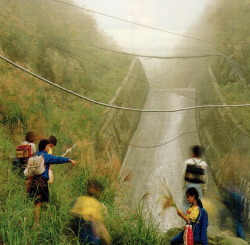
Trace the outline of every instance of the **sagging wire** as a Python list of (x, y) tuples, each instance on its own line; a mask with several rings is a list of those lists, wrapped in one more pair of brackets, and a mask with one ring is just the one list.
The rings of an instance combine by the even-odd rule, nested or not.
[(87, 101), (98, 105), (115, 109), (116, 109), (139, 112), (153, 112), (151, 113), (160, 112), (166, 112), (170, 113), (175, 112), (190, 110), (205, 108), (209, 108), (230, 107), (243, 107), (250, 106), (250, 104), (241, 104), (235, 105), (237, 104), (231, 105), (209, 105), (195, 106), (182, 108), (178, 109), (168, 110), (160, 110), (142, 109), (132, 108), (117, 106), (97, 101), (89, 98), (85, 96), (79, 94), (71, 90), (67, 89), (36, 74), (17, 64), (5, 57), (1, 55), (0, 54), (0, 58), (5, 61), (12, 65), (29, 74), (47, 83), (64, 91)]

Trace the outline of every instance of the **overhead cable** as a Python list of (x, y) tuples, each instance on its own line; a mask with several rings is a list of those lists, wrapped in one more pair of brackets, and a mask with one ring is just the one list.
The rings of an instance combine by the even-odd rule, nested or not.
[[(168, 144), (181, 137), (184, 135), (192, 133), (196, 133), (198, 131), (187, 131), (189, 132), (185, 132), (168, 141), (157, 145), (149, 146), (136, 145), (131, 143), (127, 143), (128, 145), (138, 148), (155, 148)], [(126, 143), (126, 142), (120, 140), (121, 142)]]
[(146, 25), (131, 21), (117, 17), (106, 14), (92, 10), (88, 9), (72, 4), (57, 0), (52, 0), (54, 1), (63, 4), (73, 7), (85, 10), (86, 11), (90, 12), (107, 17), (115, 19), (121, 21), (129, 23), (140, 26), (155, 30), (167, 33), (174, 35), (183, 37), (191, 39), (198, 41), (200, 41), (208, 43), (213, 43), (214, 45), (214, 42), (197, 38), (185, 35), (180, 34), (173, 32), (158, 28), (157, 28), (150, 26)]
[(250, 104), (226, 105), (209, 105), (195, 106), (177, 109), (169, 110), (160, 110), (144, 109), (130, 108), (113, 105), (97, 101), (89, 98), (85, 96), (79, 94), (71, 90), (65, 88), (40, 76), (15, 63), (7, 58), (1, 55), (0, 54), (0, 58), (5, 61), (12, 65), (29, 74), (49, 84), (75, 96), (85, 100), (98, 105), (115, 109), (119, 109), (123, 110), (139, 112), (169, 112), (169, 113), (196, 109), (203, 108), (210, 108), (229, 107), (243, 107), (250, 106)]
[(96, 46), (95, 47), (111, 52), (127, 55), (140, 57), (147, 58), (166, 59), (180, 59), (195, 58), (199, 58), (215, 56), (220, 56), (225, 58), (233, 70), (234, 73), (238, 82), (242, 84), (245, 88), (247, 88), (245, 79), (243, 76), (239, 66), (235, 60), (228, 56), (222, 53), (218, 53), (202, 55), (188, 56), (159, 56), (141, 55), (133, 53), (129, 53), (112, 50)]

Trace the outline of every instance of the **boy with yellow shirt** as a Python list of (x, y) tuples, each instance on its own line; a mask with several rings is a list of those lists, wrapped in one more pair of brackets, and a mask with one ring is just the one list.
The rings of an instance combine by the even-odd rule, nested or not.
[(98, 201), (100, 195), (103, 190), (103, 186), (96, 181), (89, 181), (87, 185), (87, 196), (82, 196), (78, 197), (74, 204), (74, 205), (70, 212), (74, 215), (71, 224), (71, 228), (74, 233), (79, 239), (80, 244), (94, 244), (98, 245), (101, 244), (101, 241), (105, 242), (105, 244), (110, 244), (111, 240), (108, 232), (104, 223), (104, 214), (108, 211), (105, 205)]

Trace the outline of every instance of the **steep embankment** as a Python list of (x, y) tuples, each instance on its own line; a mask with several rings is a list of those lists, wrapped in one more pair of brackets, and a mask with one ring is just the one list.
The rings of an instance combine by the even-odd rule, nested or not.
[[(250, 221), (250, 193), (249, 188), (250, 184), (249, 180), (250, 176), (250, 154), (249, 145), (250, 141), (249, 126), (249, 107), (233, 108), (201, 109), (196, 111), (197, 125), (201, 142), (205, 150), (207, 160), (217, 185), (221, 191), (221, 195), (231, 208), (231, 212), (236, 214), (239, 221), (235, 221), (242, 224), (245, 231), (249, 231)], [(250, 20), (248, 13), (250, 8), (249, 1), (219, 1), (208, 9), (206, 17), (203, 23), (210, 31), (204, 34), (205, 38), (212, 41), (218, 52), (226, 55), (233, 59), (231, 63), (224, 57), (211, 58), (207, 69), (203, 76), (210, 78), (200, 83), (200, 87), (196, 94), (198, 100), (197, 104), (242, 104), (249, 103), (249, 83), (250, 79), (249, 74), (249, 63), (250, 59), (249, 48), (249, 29), (247, 24)], [(233, 201), (237, 194), (237, 202)]]
[[(139, 119), (140, 114), (110, 109), (92, 104), (51, 86), (18, 69), (2, 60), (0, 60), (0, 177), (1, 192), (0, 197), (0, 235), (7, 244), (76, 244), (76, 238), (69, 234), (64, 233), (70, 218), (69, 211), (71, 202), (77, 197), (85, 194), (86, 181), (90, 178), (95, 178), (105, 186), (105, 194), (102, 198), (110, 212), (108, 226), (113, 242), (122, 241), (127, 233), (131, 234), (127, 244), (138, 235), (131, 231), (133, 219), (123, 221), (114, 203), (117, 175), (119, 171), (121, 159)], [(139, 60), (134, 61), (130, 58), (98, 49), (93, 44), (108, 48), (117, 49), (116, 44), (99, 29), (93, 17), (77, 9), (52, 1), (14, 0), (8, 1), (0, 0), (1, 15), (0, 20), (0, 54), (33, 72), (53, 82), (97, 101), (128, 107), (142, 108), (148, 91), (147, 81)], [(52, 166), (55, 177), (55, 183), (50, 186), (50, 203), (46, 212), (42, 212), (41, 225), (38, 232), (30, 232), (33, 222), (33, 200), (27, 200), (24, 188), (24, 179), (20, 178), (12, 171), (10, 157), (15, 155), (15, 148), (23, 139), (27, 131), (35, 131), (39, 139), (54, 135), (58, 138), (58, 143), (52, 153), (59, 155), (75, 142), (79, 148), (69, 156), (78, 160), (80, 164), (73, 169), (69, 166)], [(143, 230), (141, 225), (138, 229)]]
[[(2, 13), (0, 20), (1, 29), (0, 34), (1, 39), (0, 48), (1, 54), (41, 76), (69, 89), (98, 101), (107, 103), (113, 96), (122, 83), (129, 70), (132, 59), (95, 48), (92, 44), (115, 48), (115, 43), (104, 35), (99, 29), (94, 19), (82, 11), (51, 1), (17, 1), (0, 1)], [(88, 103), (36, 79), (1, 60), (0, 66), (1, 70), (1, 82), (0, 86), (1, 94), (0, 120), (2, 127), (2, 138), (11, 138), (10, 144), (16, 145), (22, 140), (27, 130), (34, 130), (42, 137), (52, 134), (60, 136), (59, 143), (59, 148), (64, 147), (85, 138), (85, 145), (96, 147), (97, 142), (96, 133), (103, 123), (105, 108)], [(144, 81), (144, 77), (139, 77), (133, 68), (130, 77), (137, 76), (135, 79)], [(7, 152), (13, 152), (9, 148)]]

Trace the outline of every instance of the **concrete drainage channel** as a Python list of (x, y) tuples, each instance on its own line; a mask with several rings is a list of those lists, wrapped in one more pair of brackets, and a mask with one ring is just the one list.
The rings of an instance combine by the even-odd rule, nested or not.
[[(128, 181), (122, 182), (123, 198), (124, 204), (134, 207), (143, 202), (145, 212), (152, 215), (152, 217), (159, 226), (160, 230), (164, 232), (173, 227), (179, 227), (184, 225), (183, 221), (177, 216), (175, 207), (171, 206), (165, 209), (163, 207), (165, 197), (171, 194), (177, 206), (181, 208), (183, 195), (181, 174), (183, 167), (183, 161), (189, 157), (189, 147), (195, 144), (200, 144), (196, 127), (195, 110), (191, 110), (172, 113), (142, 113), (139, 124), (133, 136), (124, 159), (120, 175), (122, 180), (128, 177)], [(157, 86), (151, 85), (147, 99), (144, 108), (149, 109), (174, 109), (191, 106), (195, 106), (195, 89), (192, 84), (196, 84), (197, 74), (203, 64), (200, 62), (195, 64), (197, 69), (192, 69), (193, 63), (188, 63), (185, 71), (182, 64), (172, 64), (168, 63), (163, 66), (154, 64), (155, 61), (144, 61), (144, 68), (149, 81), (161, 81)], [(236, 236), (234, 229), (234, 222), (229, 212), (221, 201), (219, 192), (210, 173), (208, 190), (202, 201), (209, 214), (209, 227), (208, 232), (213, 235)], [(168, 80), (167, 73), (173, 77), (182, 75), (182, 79), (178, 80), (177, 87), (175, 79)], [(227, 225), (221, 224), (220, 219), (222, 213), (227, 215)]]

